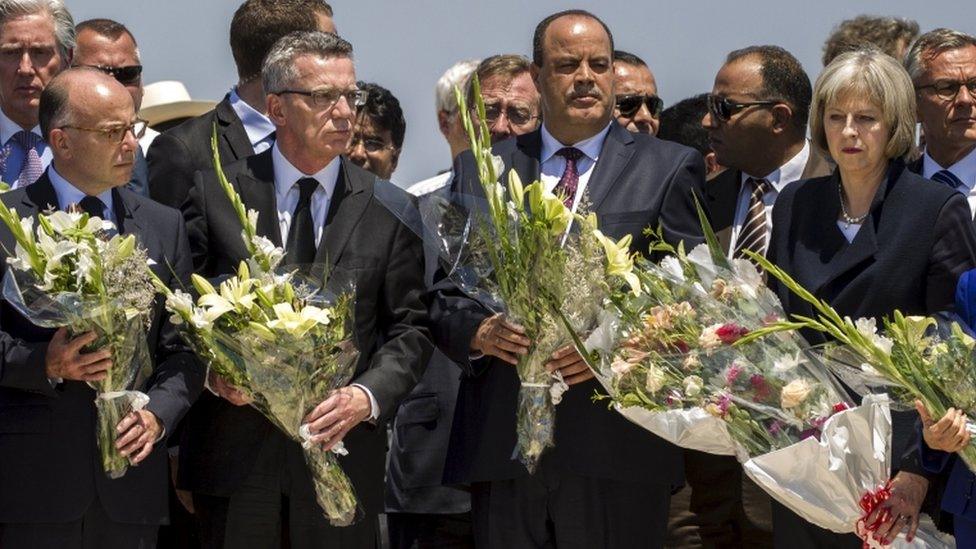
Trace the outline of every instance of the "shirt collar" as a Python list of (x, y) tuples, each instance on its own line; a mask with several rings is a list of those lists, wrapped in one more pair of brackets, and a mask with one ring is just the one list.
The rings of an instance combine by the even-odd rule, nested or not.
[(275, 127), (268, 117), (256, 110), (245, 102), (237, 93), (236, 88), (232, 88), (229, 96), (230, 106), (241, 120), (251, 145), (254, 146), (268, 138), (271, 134), (275, 132)]
[(540, 163), (545, 163), (561, 149), (568, 146), (574, 147), (578, 149), (587, 157), (595, 162), (597, 161), (610, 127), (610, 123), (602, 130), (595, 135), (571, 145), (565, 145), (559, 142), (548, 130), (544, 122), (541, 129), (542, 148), (541, 153)]
[(940, 166), (929, 154), (927, 149), (923, 157), (922, 176), (930, 179), (935, 173), (944, 169), (948, 170), (959, 179), (971, 191), (976, 184), (976, 147), (969, 154), (947, 168)]
[[(53, 186), (61, 209), (64, 210), (69, 206), (73, 204), (80, 204), (81, 200), (88, 195), (80, 190), (57, 172), (53, 164), (50, 164), (48, 171), (48, 176)], [(98, 199), (102, 201), (109, 213), (114, 212), (113, 207), (112, 189), (109, 189), (97, 195)]]
[[(0, 146), (6, 145), (9, 140), (17, 133), (23, 130), (18, 124), (14, 122), (0, 109)], [(38, 136), (42, 135), (39, 125), (31, 129), (31, 132)]]
[[(804, 145), (798, 153), (784, 164), (763, 178), (770, 184), (777, 193), (781, 191), (786, 185), (801, 179), (804, 170), (809, 159), (811, 147), (810, 142), (805, 140)], [(750, 177), (758, 179), (758, 177), (742, 172), (742, 182), (745, 183)]]
[(318, 181), (320, 187), (325, 191), (327, 199), (331, 199), (337, 182), (341, 163), (340, 156), (336, 158), (315, 174), (305, 174), (293, 165), (281, 152), (276, 142), (272, 148), (272, 153), (275, 191), (278, 203), (282, 203), (283, 199), (298, 180), (306, 177), (310, 177)]

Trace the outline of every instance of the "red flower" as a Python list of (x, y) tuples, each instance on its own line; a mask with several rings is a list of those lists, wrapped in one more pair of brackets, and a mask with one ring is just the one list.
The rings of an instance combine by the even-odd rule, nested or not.
[(851, 407), (846, 403), (844, 402), (839, 402), (833, 405), (833, 411), (834, 413), (838, 413), (848, 409)]
[(759, 374), (753, 374), (750, 378), (750, 383), (755, 393), (755, 398), (760, 401), (764, 400), (769, 396), (770, 390), (769, 386), (763, 376)]
[(718, 338), (726, 345), (731, 345), (749, 333), (749, 330), (743, 327), (731, 323), (729, 324), (725, 324), (719, 327), (715, 332)]

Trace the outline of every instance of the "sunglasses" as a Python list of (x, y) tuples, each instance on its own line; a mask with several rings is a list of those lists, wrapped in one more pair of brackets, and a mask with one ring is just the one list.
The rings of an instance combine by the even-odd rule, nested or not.
[(124, 85), (131, 85), (138, 84), (140, 80), (143, 68), (141, 65), (134, 65), (119, 67), (112, 67), (96, 65), (79, 65), (96, 69), (115, 78), (119, 82)]
[(730, 120), (732, 116), (742, 109), (751, 106), (772, 106), (780, 104), (782, 102), (767, 100), (744, 102), (736, 102), (730, 99), (709, 94), (707, 98), (707, 107), (710, 114), (717, 119), (724, 121)]
[(646, 105), (653, 118), (658, 118), (662, 112), (664, 103), (660, 97), (651, 94), (645, 95), (638, 94), (634, 95), (621, 95), (616, 97), (616, 105), (622, 117), (630, 118), (636, 115), (642, 105)]
[[(504, 111), (505, 115), (510, 122), (516, 126), (522, 126), (527, 124), (538, 117), (528, 110), (519, 107), (509, 106)], [(493, 125), (500, 117), (503, 111), (498, 103), (489, 103), (485, 105), (485, 115), (486, 121), (489, 125)]]

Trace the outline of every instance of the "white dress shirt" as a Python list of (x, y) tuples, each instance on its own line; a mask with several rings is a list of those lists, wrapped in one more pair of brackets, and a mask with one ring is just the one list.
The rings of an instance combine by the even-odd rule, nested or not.
[(234, 87), (230, 92), (229, 99), (230, 105), (242, 122), (247, 135), (256, 155), (270, 148), (274, 141), (273, 137), (275, 127), (268, 117), (256, 110), (244, 101), (237, 93)]
[(749, 178), (764, 179), (769, 183), (768, 190), (763, 197), (763, 202), (766, 216), (767, 236), (771, 230), (773, 206), (780, 191), (787, 185), (800, 179), (808, 161), (810, 153), (810, 143), (806, 141), (801, 151), (779, 168), (764, 176), (753, 175), (742, 172), (741, 177), (742, 183), (739, 194), (732, 228), (730, 244), (728, 251), (730, 258), (734, 252), (741, 230), (747, 221), (752, 191), (752, 186), (746, 184)]
[[(575, 213), (586, 188), (600, 154), (609, 130), (610, 124), (595, 135), (591, 137), (570, 145), (564, 145), (550, 134), (544, 122), (541, 131), (542, 144), (540, 158), (540, 166), (541, 180), (546, 190), (553, 191), (559, 182), (565, 169), (567, 161), (563, 156), (555, 155), (559, 150), (565, 147), (573, 147), (580, 150), (584, 154), (576, 163), (579, 179), (571, 210)], [(530, 184), (528, 180), (523, 184)]]
[(961, 187), (957, 190), (967, 196), (968, 203), (972, 212), (976, 215), (976, 147), (968, 155), (961, 159), (951, 166), (944, 168), (937, 163), (929, 154), (927, 149), (923, 157), (922, 166), (922, 176), (929, 179), (937, 172), (945, 169), (949, 171), (960, 180), (965, 188)]
[[(6, 146), (12, 137), (17, 133), (24, 129), (8, 118), (4, 112), (0, 108), (0, 149)], [(41, 161), (42, 169), (46, 169), (49, 165), (53, 157), (51, 149), (43, 139), (41, 130), (39, 125), (31, 129), (31, 133), (35, 134), (40, 139), (36, 147)], [(12, 179), (6, 182), (12, 185), (16, 185), (17, 181), (15, 175), (7, 175)], [(0, 173), (0, 179), (6, 174)]]
[[(311, 209), (313, 224), (315, 228), (315, 243), (317, 248), (321, 240), (331, 199), (334, 194), (341, 167), (340, 158), (337, 157), (315, 174), (305, 174), (293, 165), (281, 152), (276, 142), (272, 147), (272, 152), (276, 205), (282, 243), (287, 242), (288, 234), (293, 214), (300, 198), (300, 191), (296, 183), (302, 178), (313, 178), (319, 183), (311, 197)], [(353, 383), (352, 386), (361, 388), (368, 397), (370, 404), (370, 421), (378, 419), (380, 412), (378, 403), (370, 389), (360, 384)]]

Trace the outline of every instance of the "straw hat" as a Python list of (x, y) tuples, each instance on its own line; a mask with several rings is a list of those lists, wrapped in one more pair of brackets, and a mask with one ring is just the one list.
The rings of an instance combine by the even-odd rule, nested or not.
[(150, 126), (181, 118), (195, 117), (203, 114), (213, 109), (217, 102), (208, 100), (193, 100), (183, 83), (178, 81), (160, 81), (144, 86), (144, 94), (139, 116), (148, 121)]

